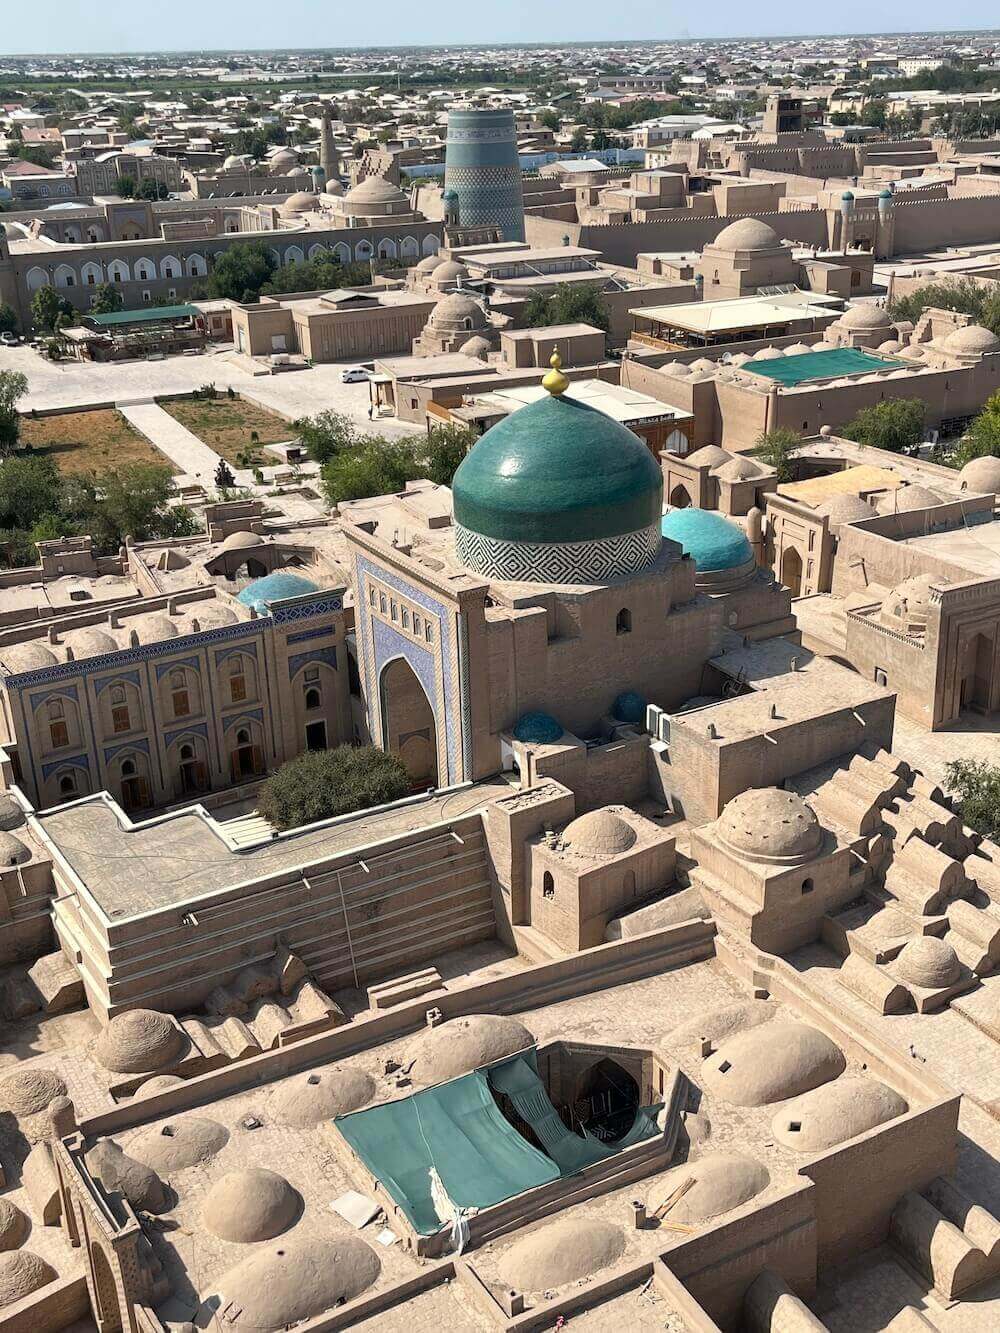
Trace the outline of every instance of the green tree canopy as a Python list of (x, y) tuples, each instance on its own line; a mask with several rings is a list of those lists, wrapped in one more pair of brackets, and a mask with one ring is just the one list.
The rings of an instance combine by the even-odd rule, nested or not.
[(916, 323), (925, 311), (930, 308), (950, 310), (970, 315), (975, 321), (1000, 336), (1000, 295), (968, 278), (925, 284), (906, 295), (896, 298), (889, 305), (890, 318)]
[(72, 519), (77, 530), (91, 535), (102, 554), (118, 550), (128, 536), (137, 542), (157, 538), (193, 535), (197, 527), (191, 511), (183, 507), (171, 507), (168, 502), (173, 492), (172, 475), (168, 467), (135, 462), (98, 474), (85, 474), (64, 480), (63, 513)]
[(16, 449), (20, 433), (20, 418), (17, 407), (19, 401), (28, 390), (27, 376), (20, 372), (5, 370), (0, 372), (0, 457), (6, 457)]
[(352, 447), (332, 456), (321, 468), (321, 478), (328, 502), (333, 505), (352, 500), (401, 491), (409, 481), (418, 479), (420, 472), (412, 445), (408, 440), (392, 440), (377, 436), (364, 436)]
[(890, 399), (861, 410), (840, 432), (844, 438), (872, 447), (895, 453), (915, 452), (925, 437), (925, 403), (919, 399)]
[(169, 190), (164, 181), (147, 178), (139, 182), (134, 193), (134, 197), (140, 200), (151, 201), (163, 200), (169, 198)]
[(557, 325), (581, 322), (589, 324), (606, 332), (610, 327), (610, 320), (606, 305), (599, 291), (586, 284), (561, 284), (550, 294), (537, 293), (531, 296), (526, 304), (523, 318), (526, 328), (550, 327)]
[(988, 398), (980, 414), (973, 420), (959, 445), (954, 458), (955, 465), (960, 468), (973, 459), (984, 456), (1000, 456), (1000, 390)]
[(216, 257), (210, 273), (204, 284), (207, 296), (226, 298), (238, 301), (256, 301), (264, 285), (269, 282), (278, 266), (274, 256), (263, 241), (237, 243)]
[(962, 818), (965, 824), (982, 834), (995, 838), (1000, 830), (1000, 768), (985, 761), (967, 760), (948, 761), (945, 771), (947, 788), (957, 797)]
[(99, 315), (114, 313), (123, 308), (124, 302), (120, 289), (116, 284), (104, 282), (96, 287), (93, 296), (89, 313)]
[(50, 458), (25, 455), (7, 458), (0, 466), (0, 527), (7, 529), (30, 529), (45, 516), (59, 514), (61, 499), (61, 483), (58, 471)]
[(314, 462), (323, 464), (336, 455), (355, 445), (358, 439), (356, 426), (350, 417), (327, 409), (313, 417), (300, 419), (293, 424), (303, 447)]
[(52, 332), (60, 325), (60, 321), (72, 320), (76, 318), (75, 308), (50, 285), (38, 289), (31, 302), (32, 321), (35, 327), (47, 332)]
[(19, 321), (17, 313), (13, 307), (8, 303), (0, 303), (0, 332), (17, 332), (19, 328)]
[(790, 482), (793, 478), (792, 456), (801, 443), (801, 436), (794, 430), (782, 427), (760, 434), (755, 443), (755, 454), (761, 462), (776, 469), (778, 483)]
[(279, 829), (293, 828), (400, 799), (409, 793), (411, 785), (407, 770), (398, 756), (372, 747), (354, 747), (343, 745), (327, 751), (306, 751), (279, 768), (263, 785), (258, 802), (259, 813)]

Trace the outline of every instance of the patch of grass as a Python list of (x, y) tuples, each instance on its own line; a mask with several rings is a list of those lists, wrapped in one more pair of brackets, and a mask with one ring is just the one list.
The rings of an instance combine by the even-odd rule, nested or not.
[[(238, 455), (257, 446), (288, 441), (295, 435), (291, 422), (250, 401), (223, 395), (214, 399), (187, 399), (159, 403), (164, 410), (210, 448), (233, 465), (241, 465)], [(256, 440), (251, 438), (254, 431), (258, 435)]]
[(36, 450), (43, 451), (52, 458), (61, 473), (76, 474), (89, 471), (101, 472), (125, 464), (140, 463), (166, 466), (176, 474), (176, 469), (169, 459), (130, 426), (127, 420), (115, 409), (96, 409), (83, 412), (65, 413), (35, 418), (22, 416), (20, 435), (22, 441)]

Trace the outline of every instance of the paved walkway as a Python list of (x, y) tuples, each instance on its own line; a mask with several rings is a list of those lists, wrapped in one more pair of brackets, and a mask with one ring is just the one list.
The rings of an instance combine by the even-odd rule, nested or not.
[(116, 403), (117, 408), (130, 424), (172, 462), (186, 479), (198, 482), (207, 488), (214, 485), (214, 476), (220, 460), (219, 456), (185, 427), (152, 401), (134, 402), (121, 401)]

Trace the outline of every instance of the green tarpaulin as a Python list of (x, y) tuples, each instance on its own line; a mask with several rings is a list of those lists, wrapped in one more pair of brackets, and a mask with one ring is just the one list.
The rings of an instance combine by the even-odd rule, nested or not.
[[(610, 1147), (591, 1136), (575, 1134), (564, 1126), (537, 1073), (534, 1050), (394, 1101), (336, 1118), (335, 1125), (374, 1177), (390, 1192), (416, 1231), (425, 1235), (437, 1232), (448, 1219), (435, 1208), (433, 1170), (452, 1203), (462, 1210), (486, 1208), (533, 1188), (571, 1174), (657, 1132), (654, 1109), (639, 1111), (630, 1133)], [(508, 1096), (546, 1151), (538, 1151), (501, 1114), (490, 1085)]]

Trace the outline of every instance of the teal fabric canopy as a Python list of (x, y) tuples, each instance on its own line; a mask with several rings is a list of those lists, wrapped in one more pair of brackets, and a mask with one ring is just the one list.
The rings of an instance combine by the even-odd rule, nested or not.
[[(525, 1191), (579, 1171), (657, 1133), (656, 1108), (640, 1109), (628, 1134), (610, 1146), (587, 1134), (579, 1135), (566, 1128), (538, 1075), (534, 1049), (395, 1101), (335, 1118), (335, 1125), (370, 1172), (393, 1196), (418, 1234), (435, 1234), (449, 1219), (441, 1218), (433, 1197), (434, 1171), (452, 1203), (462, 1210), (487, 1208)], [(491, 1089), (506, 1095), (545, 1149), (540, 1152), (502, 1115)]]

